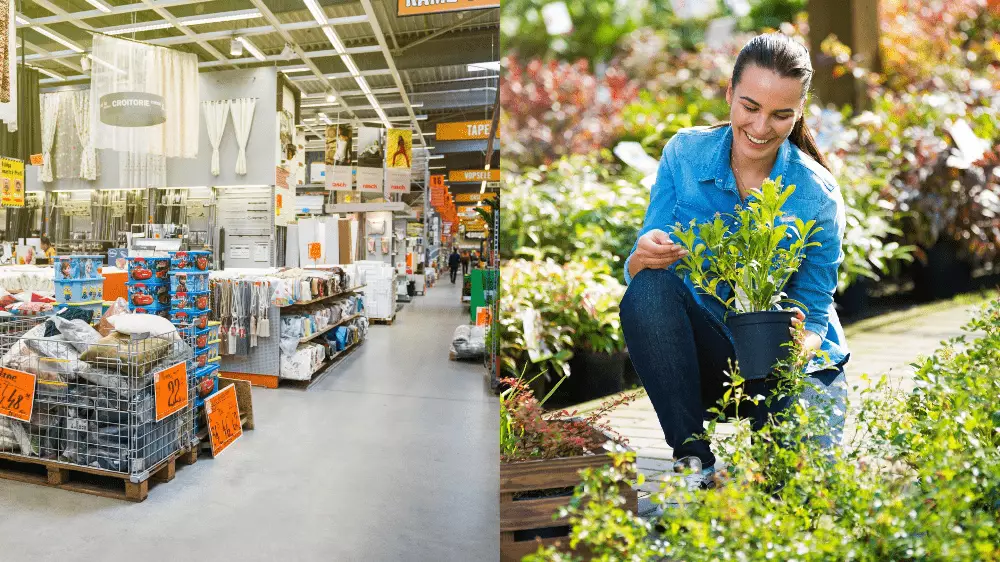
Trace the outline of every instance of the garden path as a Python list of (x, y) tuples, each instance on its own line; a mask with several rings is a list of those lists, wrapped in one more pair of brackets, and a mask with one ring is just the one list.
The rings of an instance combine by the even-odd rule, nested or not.
[[(876, 380), (883, 374), (903, 389), (912, 388), (914, 370), (909, 364), (938, 348), (941, 342), (962, 334), (961, 329), (988, 295), (977, 295), (886, 314), (851, 325), (845, 330), (852, 355), (846, 369), (851, 405), (858, 404), (860, 391), (868, 384), (862, 376), (867, 373), (869, 380)], [(671, 467), (672, 449), (665, 443), (662, 431), (648, 397), (643, 396), (638, 400), (611, 413), (608, 417), (612, 427), (620, 434), (627, 438), (631, 447), (637, 451), (637, 466), (647, 477), (646, 483), (640, 487), (640, 505), (645, 495), (660, 488), (656, 477)], [(582, 413), (593, 409), (601, 400), (578, 406)], [(723, 423), (718, 430), (723, 433), (732, 427)], [(849, 420), (844, 435), (849, 437), (852, 433)]]

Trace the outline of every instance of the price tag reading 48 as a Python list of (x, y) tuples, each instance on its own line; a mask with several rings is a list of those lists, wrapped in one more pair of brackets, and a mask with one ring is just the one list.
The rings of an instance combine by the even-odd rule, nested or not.
[(0, 368), (0, 415), (20, 420), (26, 422), (30, 422), (33, 406), (36, 377), (32, 374), (5, 368)]
[(242, 428), (235, 386), (231, 384), (205, 400), (205, 409), (212, 451), (212, 455), (216, 456), (238, 439), (242, 434)]
[(187, 406), (189, 401), (186, 362), (180, 362), (153, 375), (156, 413), (156, 421), (160, 421)]

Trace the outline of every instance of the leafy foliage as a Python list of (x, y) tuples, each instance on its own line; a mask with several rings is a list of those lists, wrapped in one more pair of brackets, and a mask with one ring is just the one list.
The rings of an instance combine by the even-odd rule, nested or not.
[(514, 55), (503, 58), (504, 79), (500, 86), (501, 111), (501, 135), (504, 140), (503, 165), (518, 167), (548, 163), (562, 155), (575, 154), (589, 154), (608, 147), (622, 126), (621, 110), (636, 96), (637, 87), (620, 71), (612, 67), (599, 78), (591, 73), (587, 62), (581, 59), (575, 63), (533, 60), (523, 65)]
[(751, 190), (751, 197), (745, 206), (737, 208), (732, 226), (717, 213), (713, 221), (697, 225), (693, 219), (687, 229), (677, 224), (673, 233), (682, 247), (688, 251), (675, 268), (678, 274), (687, 274), (694, 286), (704, 293), (718, 300), (729, 310), (737, 312), (755, 312), (771, 310), (783, 302), (790, 302), (805, 310), (803, 305), (786, 298), (782, 290), (801, 264), (807, 248), (820, 245), (808, 240), (821, 230), (813, 221), (805, 222), (796, 217), (793, 226), (782, 222), (784, 204), (796, 189), (794, 185), (782, 186), (780, 177), (775, 180), (765, 179), (760, 189)]
[(586, 260), (607, 264), (613, 276), (623, 278), (624, 260), (630, 253), (643, 220), (649, 193), (628, 176), (622, 175), (615, 177), (615, 167), (602, 157), (591, 155), (565, 157), (551, 164), (527, 170), (520, 174), (505, 174), (500, 238), (502, 257), (509, 258), (519, 251), (525, 255), (550, 257), (560, 262)]
[[(720, 458), (728, 467), (721, 489), (689, 492), (674, 478), (668, 478), (653, 500), (665, 504), (666, 512), (659, 521), (647, 521), (621, 508), (608, 484), (622, 477), (612, 468), (589, 474), (576, 491), (577, 502), (570, 509), (574, 543), (615, 556), (598, 559), (648, 561), (664, 558), (691, 561), (725, 560), (876, 561), (890, 560), (973, 561), (1000, 560), (1000, 526), (996, 512), (1000, 506), (1000, 420), (995, 401), (1000, 385), (996, 372), (1000, 353), (1000, 302), (993, 301), (966, 329), (982, 336), (970, 341), (966, 336), (956, 338), (917, 364), (916, 388), (908, 394), (890, 385), (885, 377), (863, 392), (855, 414), (857, 430), (844, 448), (828, 449), (818, 437), (829, 433), (832, 406), (794, 400), (791, 407), (754, 435), (743, 420), (735, 422), (735, 433), (720, 438)], [(582, 560), (578, 556), (562, 554), (548, 548), (529, 560)], [(787, 370), (783, 379), (793, 386), (778, 390), (796, 396), (804, 382), (791, 376), (795, 368)], [(591, 533), (596, 522), (609, 522), (608, 533)], [(726, 397), (729, 404), (743, 400), (734, 393)], [(660, 533), (652, 532), (651, 523), (660, 523)]]
[(574, 349), (578, 348), (607, 353), (624, 350), (624, 344), (618, 313), (625, 287), (600, 266), (589, 262), (571, 262), (562, 266), (551, 260), (539, 261), (511, 260), (501, 269), (500, 328), (502, 368), (508, 373), (517, 374), (527, 366), (531, 366), (531, 373), (545, 372), (547, 377), (562, 377), (571, 375), (569, 364)]

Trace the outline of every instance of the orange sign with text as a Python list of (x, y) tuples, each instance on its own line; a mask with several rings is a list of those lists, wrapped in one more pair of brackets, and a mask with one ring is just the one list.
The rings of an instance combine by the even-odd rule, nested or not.
[(186, 362), (180, 362), (170, 367), (153, 375), (155, 403), (155, 420), (159, 421), (179, 411), (189, 404)]
[(209, 431), (210, 442), (213, 456), (216, 456), (226, 449), (242, 435), (242, 428), (235, 386), (231, 384), (205, 400), (205, 409)]
[(39, 154), (31, 154), (29, 157), (29, 161), (30, 165), (37, 166), (42, 166), (44, 161), (43, 156), (40, 152)]
[(488, 170), (480, 169), (478, 170), (454, 170), (449, 172), (449, 181), (457, 183), (464, 182), (501, 181), (500, 169), (494, 169)]
[(0, 371), (0, 415), (20, 420), (26, 422), (30, 422), (35, 392), (36, 375), (3, 367)]
[[(489, 119), (474, 121), (439, 123), (436, 126), (436, 131), (435, 140), (439, 141), (454, 140), (487, 140), (492, 123)], [(497, 130), (495, 136), (499, 139), (499, 130)]]
[(308, 253), (309, 259), (314, 260), (320, 260), (322, 253), (321, 244), (317, 242), (308, 244)]
[(425, 15), (446, 12), (493, 8), (500, 8), (500, 0), (397, 0), (397, 15), (402, 16)]

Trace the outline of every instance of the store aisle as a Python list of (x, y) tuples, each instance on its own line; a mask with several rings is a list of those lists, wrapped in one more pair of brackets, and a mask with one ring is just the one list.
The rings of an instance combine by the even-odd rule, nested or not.
[(253, 389), (256, 428), (217, 459), (202, 458), (195, 466), (179, 467), (175, 481), (153, 487), (146, 502), (135, 504), (0, 479), (0, 541), (4, 546), (3, 560), (57, 560), (61, 562), (126, 559), (156, 562), (191, 556), (203, 559), (254, 561), (486, 561), (498, 559), (498, 490), (497, 399), (489, 392), (482, 365), (447, 361), (448, 342), (455, 327), (469, 318), (459, 304), (460, 286), (440, 283), (400, 311), (393, 326), (372, 325), (369, 340), (310, 391)]

